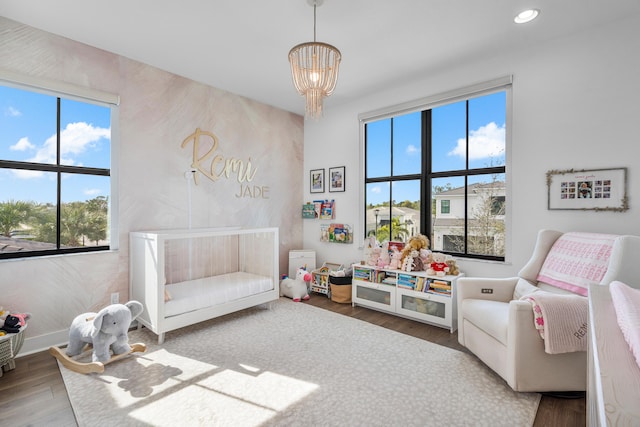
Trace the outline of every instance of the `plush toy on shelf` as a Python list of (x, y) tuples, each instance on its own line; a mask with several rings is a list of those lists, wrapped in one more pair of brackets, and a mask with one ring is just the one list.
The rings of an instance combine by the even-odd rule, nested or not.
[(432, 262), (427, 270), (427, 274), (431, 275), (442, 276), (446, 275), (450, 269), (446, 262), (447, 255), (443, 253), (432, 253)]
[(448, 274), (451, 275), (455, 275), (457, 276), (460, 272), (456, 262), (452, 257), (448, 257), (446, 261), (446, 263), (449, 268)]
[[(405, 259), (408, 257), (414, 258), (411, 255), (412, 251), (418, 251), (418, 255), (421, 249), (429, 249), (429, 240), (425, 235), (420, 234), (410, 238), (406, 245), (404, 247), (402, 251), (402, 262), (403, 270), (408, 271), (417, 271), (415, 270), (406, 270), (405, 268), (408, 264)], [(412, 265), (414, 260), (411, 260)]]
[(385, 266), (385, 268), (394, 269), (400, 269), (402, 264), (401, 265), (402, 259), (402, 251), (398, 250), (396, 246), (392, 246), (392, 252), (390, 256), (390, 260), (389, 265)]
[(299, 268), (296, 273), (296, 277), (295, 279), (284, 277), (280, 284), (280, 295), (293, 299), (294, 302), (299, 302), (303, 300), (308, 300), (310, 297), (308, 293), (308, 289), (307, 284), (312, 278), (311, 274), (302, 268)]

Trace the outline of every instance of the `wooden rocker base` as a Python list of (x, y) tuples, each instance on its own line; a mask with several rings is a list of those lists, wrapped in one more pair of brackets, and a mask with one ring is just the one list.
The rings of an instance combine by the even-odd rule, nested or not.
[(84, 374), (93, 373), (103, 373), (105, 369), (104, 366), (115, 361), (122, 359), (135, 352), (146, 352), (146, 345), (143, 343), (135, 343), (130, 345), (132, 350), (130, 352), (117, 355), (112, 355), (110, 359), (104, 363), (98, 362), (79, 362), (73, 359), (64, 352), (63, 350), (56, 346), (50, 347), (49, 352), (52, 355), (65, 367), (73, 371)]

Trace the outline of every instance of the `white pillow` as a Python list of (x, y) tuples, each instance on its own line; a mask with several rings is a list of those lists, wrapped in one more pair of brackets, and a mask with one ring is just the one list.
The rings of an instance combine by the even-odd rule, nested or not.
[(610, 283), (610, 291), (619, 326), (625, 339), (627, 342), (639, 368), (640, 366), (640, 290), (632, 288), (624, 283), (617, 281)]

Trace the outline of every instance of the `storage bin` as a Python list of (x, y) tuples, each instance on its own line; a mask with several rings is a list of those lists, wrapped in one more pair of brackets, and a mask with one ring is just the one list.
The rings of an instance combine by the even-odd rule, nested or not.
[(350, 276), (345, 277), (329, 276), (329, 280), (331, 293), (331, 301), (338, 303), (352, 303), (352, 277)]

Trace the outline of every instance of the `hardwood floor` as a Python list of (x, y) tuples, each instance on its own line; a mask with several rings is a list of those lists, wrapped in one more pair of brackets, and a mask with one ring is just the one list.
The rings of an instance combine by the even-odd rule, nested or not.
[[(0, 379), (0, 425), (23, 426), (77, 426), (63, 381), (55, 359), (45, 351), (16, 359), (16, 369), (5, 373)], [(402, 333), (462, 351), (466, 351), (458, 342), (456, 333), (452, 334), (447, 330), (360, 307), (353, 307), (349, 304), (338, 304), (321, 295), (313, 294), (310, 300), (305, 303), (355, 318)], [(541, 401), (534, 425), (535, 427), (550, 426), (564, 426), (569, 427), (586, 425), (586, 405), (585, 398), (568, 399), (551, 397), (544, 395)]]

